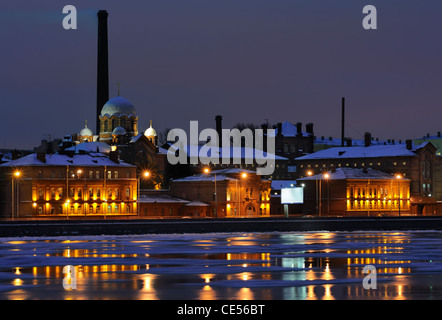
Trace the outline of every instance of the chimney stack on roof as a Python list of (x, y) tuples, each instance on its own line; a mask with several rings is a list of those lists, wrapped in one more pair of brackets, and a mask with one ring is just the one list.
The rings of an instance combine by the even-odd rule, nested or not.
[(365, 147), (369, 147), (371, 144), (371, 133), (367, 132), (365, 134)]
[(406, 141), (406, 147), (408, 150), (412, 150), (412, 141), (413, 140), (409, 139), (407, 140)]
[(277, 135), (278, 136), (282, 136), (282, 124), (283, 123), (279, 122), (277, 124), (277, 132), (278, 130)]
[(218, 138), (219, 146), (222, 147), (222, 117), (221, 115), (217, 115), (215, 118), (216, 125), (216, 129), (218, 136)]
[(309, 136), (313, 136), (314, 135), (313, 128), (313, 123), (307, 123), (306, 126), (306, 131)]
[(342, 103), (341, 126), (341, 146), (344, 146), (345, 140), (345, 135), (344, 137), (345, 129), (344, 131), (345, 123), (345, 97), (342, 97)]
[(301, 122), (297, 122), (296, 124), (297, 132), (297, 136), (302, 136), (302, 124)]

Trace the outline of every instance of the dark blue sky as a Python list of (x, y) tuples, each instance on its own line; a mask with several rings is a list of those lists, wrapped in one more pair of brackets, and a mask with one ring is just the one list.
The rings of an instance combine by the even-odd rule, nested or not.
[[(117, 82), (121, 83), (120, 95), (132, 101), (138, 110), (140, 131), (144, 131), (151, 120), (158, 131), (168, 128), (188, 128), (190, 120), (199, 120), (201, 129), (214, 126), (214, 115), (223, 115), (223, 128), (229, 128), (238, 122), (262, 123), (266, 118), (273, 124), (280, 121), (313, 122), (316, 136), (340, 137), (340, 105), (342, 96), (347, 97), (346, 133), (354, 139), (362, 138), (365, 131), (370, 131), (374, 137), (402, 139), (419, 137), (441, 131), (442, 106), (442, 2), (437, 0), (334, 1), (330, 0), (162, 0), (150, 1), (94, 0), (46, 1), (17, 0), (0, 3), (0, 28), (1, 58), (0, 89), (3, 120), (0, 128), (1, 148), (33, 148), (49, 133), (53, 138), (80, 131), (86, 118), (94, 131), (96, 92), (97, 11), (102, 8), (109, 12), (109, 41), (110, 97), (117, 95)], [(362, 28), (362, 8), (369, 4), (376, 5), (378, 12), (378, 30), (367, 31)], [(62, 9), (65, 4), (75, 5), (78, 11), (78, 30), (64, 30)]]

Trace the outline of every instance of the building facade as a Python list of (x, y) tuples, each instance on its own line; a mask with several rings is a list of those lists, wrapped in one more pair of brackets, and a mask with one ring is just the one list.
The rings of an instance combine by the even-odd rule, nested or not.
[(69, 154), (32, 154), (4, 164), (0, 166), (2, 192), (1, 205), (4, 218), (28, 218), (43, 217), (59, 218), (82, 217), (98, 217), (132, 215), (137, 215), (137, 200), (138, 196), (136, 166), (130, 165), (120, 161), (116, 158), (108, 157), (98, 153), (82, 154), (67, 153)]
[(411, 212), (418, 214), (425, 213), (433, 208), (437, 200), (442, 200), (442, 193), (440, 193), (437, 184), (439, 180), (437, 168), (436, 148), (429, 142), (414, 146), (411, 140), (407, 140), (406, 143), (391, 145), (370, 145), (371, 138), (367, 137), (365, 146), (341, 147), (331, 148), (319, 151), (312, 154), (297, 158), (296, 163), (299, 178), (306, 177), (310, 170), (314, 175), (335, 170), (339, 168), (369, 168), (387, 173), (393, 175), (399, 174), (406, 179), (410, 179), (410, 203), (412, 207)]
[(304, 203), (301, 210), (304, 214), (320, 216), (365, 216), (408, 215), (411, 213), (410, 179), (405, 178), (400, 175), (393, 175), (367, 168), (362, 169), (348, 168), (338, 168), (329, 172), (313, 175), (298, 179), (299, 184), (304, 184)]
[(270, 198), (271, 182), (267, 180), (263, 180), (255, 171), (232, 168), (228, 169), (214, 170), (209, 173), (202, 173), (187, 177), (172, 180), (170, 184), (170, 196), (190, 201), (183, 210), (184, 210), (193, 217), (199, 217), (203, 216), (212, 217), (264, 217), (270, 215)]

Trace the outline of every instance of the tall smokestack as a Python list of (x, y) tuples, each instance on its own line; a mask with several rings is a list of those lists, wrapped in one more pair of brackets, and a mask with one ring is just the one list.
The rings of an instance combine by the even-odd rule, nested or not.
[(99, 116), (101, 112), (102, 107), (109, 99), (109, 90), (108, 67), (108, 33), (107, 22), (108, 14), (106, 10), (101, 10), (97, 13), (98, 19), (98, 44), (97, 67), (97, 103), (96, 126), (96, 134), (99, 134), (100, 130), (100, 125)]
[(345, 97), (342, 97), (342, 111), (341, 128), (341, 146), (344, 147), (345, 141), (344, 135), (345, 133), (344, 129), (345, 125)]

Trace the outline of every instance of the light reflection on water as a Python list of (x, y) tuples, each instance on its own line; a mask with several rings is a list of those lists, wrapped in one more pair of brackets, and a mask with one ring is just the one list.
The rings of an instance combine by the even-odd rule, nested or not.
[[(419, 299), (442, 298), (439, 276), (442, 259), (442, 233), (434, 231), (404, 232), (317, 232), (234, 234), (164, 235), (84, 237), (37, 239), (0, 239), (0, 299), (196, 299), (205, 300), (228, 299), (244, 300), (299, 299)], [(62, 284), (64, 276), (62, 268), (66, 265), (76, 266), (77, 290), (64, 290)], [(364, 265), (375, 265), (377, 272), (377, 289), (363, 289), (362, 280), (367, 275), (362, 272)]]

